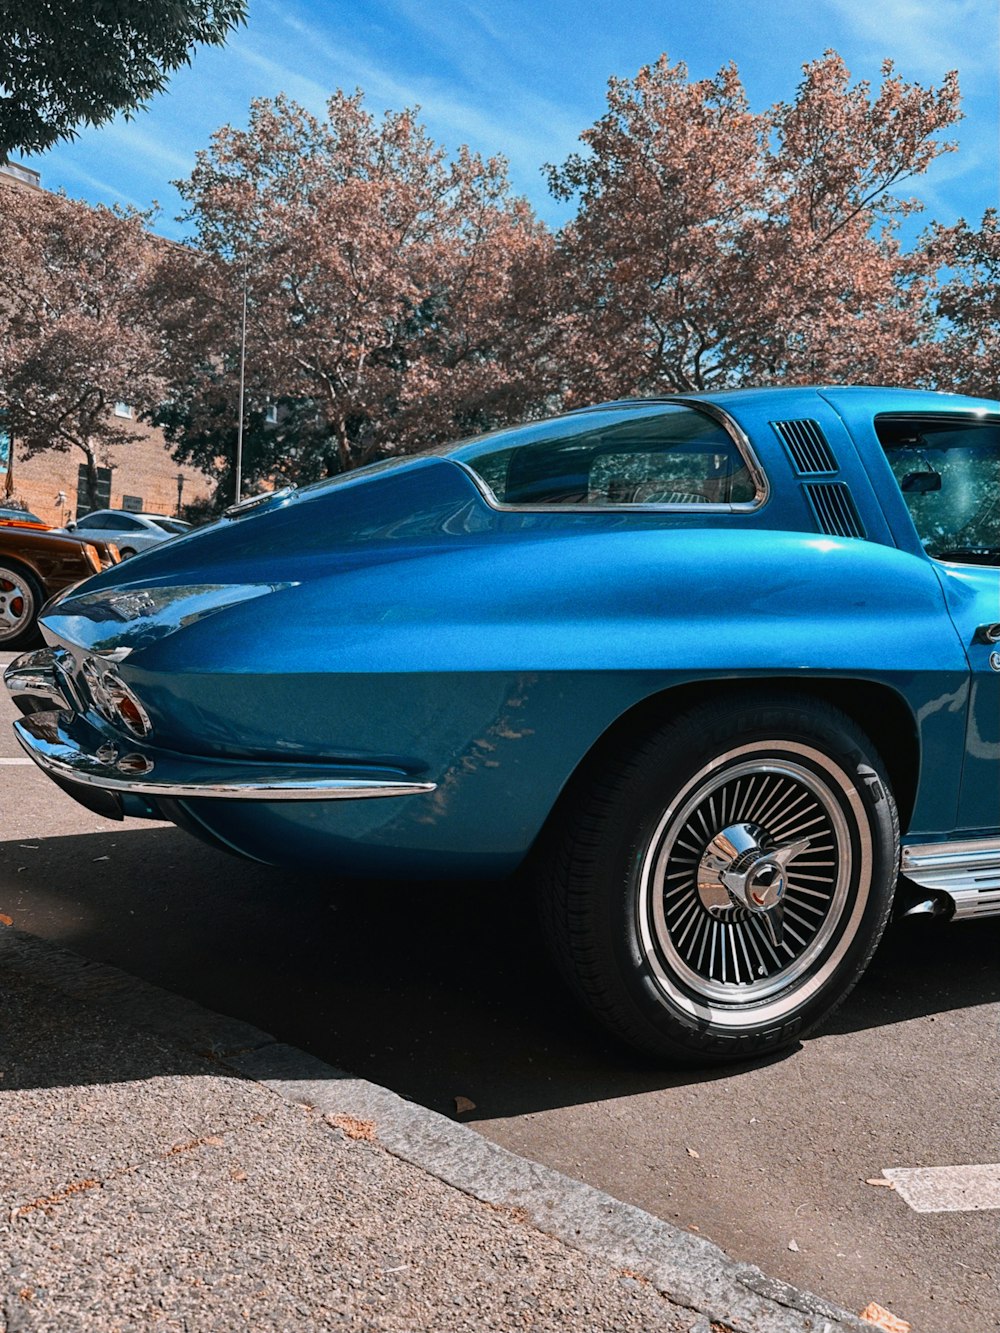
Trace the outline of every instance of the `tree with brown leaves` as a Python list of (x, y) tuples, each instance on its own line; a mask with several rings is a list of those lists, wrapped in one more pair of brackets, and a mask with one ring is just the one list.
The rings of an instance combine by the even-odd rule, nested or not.
[[(285, 471), (300, 476), (342, 470), (380, 454), (406, 450), (524, 413), (539, 393), (539, 357), (531, 355), (533, 339), (544, 334), (538, 277), (550, 255), (551, 241), (523, 201), (511, 197), (502, 160), (485, 161), (464, 149), (450, 163), (409, 112), (387, 113), (380, 122), (364, 109), (362, 96), (336, 93), (322, 121), (284, 97), (253, 102), (248, 130), (222, 128), (180, 188), (189, 205), (206, 280), (214, 294), (195, 323), (187, 322), (188, 368), (197, 358), (190, 331), (202, 327), (201, 391), (188, 389), (186, 434), (195, 436), (210, 417), (222, 383), (233, 385), (232, 333), (221, 365), (217, 313), (224, 310), (228, 329), (237, 329), (236, 307), (246, 284), (248, 309), (247, 370), (250, 400), (259, 409), (267, 400), (306, 404), (318, 423), (306, 457), (288, 459)], [(173, 286), (182, 306), (190, 288), (183, 278)]]
[(563, 232), (561, 248), (569, 300), (563, 350), (570, 399), (701, 390), (742, 382), (843, 380), (897, 382), (908, 375), (906, 351), (927, 335), (924, 320), (931, 270), (923, 253), (903, 254), (896, 233), (898, 220), (918, 207), (896, 191), (950, 146), (938, 136), (960, 117), (957, 80), (949, 74), (938, 91), (902, 82), (887, 61), (877, 95), (864, 82), (852, 87), (841, 58), (831, 52), (806, 67), (794, 101), (753, 114), (733, 64), (712, 78), (690, 81), (685, 66), (661, 59), (631, 80), (610, 81), (607, 113), (581, 137), (588, 148), (549, 173), (555, 194), (579, 200), (578, 214)]
[(941, 337), (927, 348), (926, 378), (945, 388), (994, 398), (1000, 396), (1000, 215), (996, 209), (988, 209), (978, 229), (963, 220), (951, 228), (934, 227), (929, 242), (929, 250), (944, 268), (946, 278), (938, 294), (937, 307)]
[(112, 411), (119, 401), (150, 411), (164, 388), (155, 368), (158, 350), (146, 293), (153, 254), (144, 216), (91, 207), (61, 197), (0, 184), (0, 364), (0, 404), (13, 437), (28, 456), (45, 450), (78, 451), (86, 465), (91, 503), (95, 494), (98, 463), (131, 438), (131, 431)]

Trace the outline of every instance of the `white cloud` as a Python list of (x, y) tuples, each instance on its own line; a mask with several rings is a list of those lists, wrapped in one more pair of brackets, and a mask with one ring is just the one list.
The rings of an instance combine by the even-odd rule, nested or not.
[(242, 91), (247, 106), (252, 97), (273, 96), (282, 91), (315, 114), (321, 114), (332, 89), (302, 73), (302, 61), (297, 67), (272, 59), (249, 47), (243, 47), (235, 53), (239, 59), (267, 76), (269, 85), (266, 89), (256, 88), (252, 92)]
[[(153, 166), (165, 173), (187, 173), (192, 167), (192, 156), (179, 152), (161, 137), (140, 127), (136, 120), (127, 121), (120, 117), (101, 131), (102, 143), (106, 146), (110, 144), (124, 153), (136, 155), (149, 166)], [(176, 143), (176, 135), (170, 135), (171, 140)]]
[(877, 0), (825, 0), (856, 38), (869, 44), (871, 54), (879, 58), (891, 56), (904, 76), (939, 81), (948, 70), (958, 69), (964, 84), (989, 78), (997, 82), (997, 54), (1000, 24), (995, 0)]
[[(69, 154), (57, 151), (49, 154), (45, 160), (45, 167), (60, 178), (76, 182), (101, 200), (108, 200), (139, 209), (146, 207), (133, 197), (123, 192), (107, 181), (93, 175), (74, 162)], [(43, 175), (43, 185), (47, 183)]]
[[(462, 58), (461, 49), (469, 50), (469, 44), (456, 42), (454, 24), (443, 24), (424, 12), (419, 25), (444, 47), (459, 76), (446, 82), (394, 68), (383, 51), (372, 52), (340, 39), (332, 40), (326, 31), (308, 22), (289, 5), (267, 6), (279, 24), (293, 35), (299, 69), (308, 68), (313, 77), (308, 82), (316, 89), (315, 72), (320, 67), (328, 78), (327, 95), (336, 87), (364, 89), (369, 105), (379, 109), (419, 105), (422, 116), (435, 138), (447, 137), (449, 150), (464, 142), (490, 155), (500, 152), (521, 171), (536, 173), (545, 161), (564, 156), (575, 142), (582, 125), (566, 106), (529, 92), (500, 52), (493, 51), (493, 59)], [(406, 4), (409, 21), (416, 22), (420, 11)], [(487, 44), (492, 47), (492, 34), (486, 31)]]

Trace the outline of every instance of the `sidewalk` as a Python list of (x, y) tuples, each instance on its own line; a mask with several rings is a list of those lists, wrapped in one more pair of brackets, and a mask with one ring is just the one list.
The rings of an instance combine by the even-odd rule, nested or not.
[(0, 1333), (199, 1333), (203, 1331), (456, 1333), (513, 1330), (668, 1333), (869, 1333), (873, 1326), (730, 1259), (710, 1243), (490, 1143), (468, 1128), (345, 1074), (252, 1028), (10, 928), (0, 929)]

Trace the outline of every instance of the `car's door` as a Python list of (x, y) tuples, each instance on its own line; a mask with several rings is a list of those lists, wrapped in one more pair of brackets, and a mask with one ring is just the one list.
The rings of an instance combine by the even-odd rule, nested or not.
[(876, 419), (875, 427), (922, 544), (932, 561), (944, 592), (947, 608), (965, 649), (971, 672), (965, 758), (962, 776), (957, 828), (972, 835), (1000, 831), (1000, 549), (1000, 421), (978, 413), (884, 415)]

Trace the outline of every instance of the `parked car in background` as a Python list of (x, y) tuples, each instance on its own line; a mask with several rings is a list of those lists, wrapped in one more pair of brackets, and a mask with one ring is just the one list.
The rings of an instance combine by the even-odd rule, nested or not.
[(16, 524), (38, 528), (42, 530), (48, 530), (51, 526), (38, 516), (26, 510), (9, 506), (0, 506), (0, 524)]
[(134, 513), (122, 510), (105, 509), (93, 511), (66, 525), (66, 531), (87, 540), (95, 538), (114, 541), (118, 546), (123, 560), (173, 537), (189, 532), (192, 526), (181, 520), (158, 514)]
[(107, 541), (85, 542), (77, 538), (51, 531), (42, 523), (35, 524), (13, 520), (8, 522), (0, 514), (0, 650), (25, 646), (38, 639), (37, 620), (46, 599), (118, 562), (120, 558), (116, 545)]
[(943, 394), (863, 388), (786, 388), (613, 403), (366, 468), (304, 489), (259, 497), (214, 524), (56, 599), (42, 621), (48, 648), (11, 664), (6, 681), (24, 716), (14, 725), (25, 750), (65, 789), (101, 813), (171, 820), (214, 844), (264, 862), (309, 865), (319, 872), (424, 878), (501, 876), (531, 865), (556, 961), (589, 1011), (627, 1043), (661, 1057), (720, 1062), (792, 1045), (842, 1001), (867, 964), (891, 914), (926, 912), (966, 919), (1000, 914), (1000, 403)]

